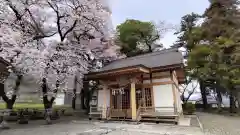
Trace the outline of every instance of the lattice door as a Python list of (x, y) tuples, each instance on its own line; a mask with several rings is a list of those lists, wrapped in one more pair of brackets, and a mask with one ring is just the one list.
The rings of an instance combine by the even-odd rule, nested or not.
[(116, 109), (129, 109), (130, 107), (130, 93), (129, 89), (124, 89), (124, 92), (122, 94), (118, 93), (116, 95), (112, 95), (113, 108)]
[(151, 88), (144, 88), (145, 99), (145, 103), (146, 107), (151, 107), (152, 105), (152, 92)]

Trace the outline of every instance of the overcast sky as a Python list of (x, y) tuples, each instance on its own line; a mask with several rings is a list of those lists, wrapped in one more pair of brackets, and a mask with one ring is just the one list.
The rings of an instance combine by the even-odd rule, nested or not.
[[(180, 23), (181, 17), (189, 13), (193, 12), (197, 13), (202, 14), (209, 4), (208, 0), (111, 0), (112, 10), (112, 19), (114, 27), (123, 22), (127, 19), (136, 19), (146, 21), (153, 21), (157, 22), (161, 21), (165, 21), (168, 23), (174, 24), (176, 25)], [(165, 47), (169, 47), (175, 40), (176, 42), (176, 36), (173, 35), (174, 32), (168, 32), (161, 41)]]

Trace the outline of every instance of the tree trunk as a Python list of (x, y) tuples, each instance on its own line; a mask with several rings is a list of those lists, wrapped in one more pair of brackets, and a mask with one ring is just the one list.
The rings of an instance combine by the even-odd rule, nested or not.
[(74, 93), (72, 99), (72, 109), (75, 110), (76, 110), (76, 93)]
[(235, 104), (234, 95), (232, 91), (230, 91), (230, 98), (229, 96), (230, 102), (230, 108), (229, 112), (231, 113), (235, 113)]
[(89, 81), (87, 80), (83, 80), (83, 87), (81, 96), (82, 98), (81, 99), (82, 109), (87, 109), (86, 104), (85, 106), (86, 103), (85, 102), (86, 100), (84, 99), (87, 99), (87, 95), (89, 90)]
[(184, 104), (185, 102), (185, 100), (184, 93), (181, 95), (181, 99)]
[[(4, 86), (4, 82), (2, 83), (0, 83), (0, 97), (3, 99), (1, 100), (5, 100), (1, 97), (4, 95), (5, 95)], [(3, 116), (1, 114), (0, 117), (0, 126), (3, 120)]]
[(84, 100), (85, 100), (84, 97), (84, 90), (83, 88), (80, 95), (81, 97), (81, 109), (85, 109)]
[(72, 100), (72, 107), (75, 111), (76, 107), (76, 98), (77, 84), (77, 76), (75, 76), (74, 83), (73, 95)]
[(147, 45), (148, 47), (148, 52), (153, 52), (151, 45)]
[(221, 104), (222, 106), (222, 97), (220, 89), (220, 85), (217, 80), (216, 84), (216, 88), (214, 89), (216, 89), (217, 97), (217, 101), (218, 105), (217, 103), (218, 107), (218, 110), (221, 111), (221, 106), (222, 108)]
[(237, 92), (237, 96), (236, 96), (238, 104), (238, 111), (240, 108), (240, 92)]
[(1, 127), (5, 128), (9, 128), (9, 127), (5, 119), (6, 116), (7, 118), (10, 114), (13, 108), (13, 106), (16, 100), (16, 96), (17, 98), (16, 94), (19, 89), (20, 83), (21, 85), (22, 75), (17, 75), (17, 80), (16, 78), (14, 90), (11, 98), (8, 98), (5, 92), (4, 83), (1, 83), (0, 86), (1, 84), (0, 88), (1, 86), (0, 90), (1, 88), (0, 93), (0, 95), (5, 103), (6, 103), (6, 110), (3, 116), (2, 115), (0, 119), (1, 125), (0, 123)]
[(88, 91), (87, 94), (85, 105), (87, 110), (87, 113), (91, 112), (90, 111), (90, 100), (91, 94), (90, 96), (90, 91)]
[(203, 80), (201, 80), (199, 81), (200, 85), (201, 95), (202, 96), (203, 108), (204, 109), (206, 110), (208, 108), (208, 104), (206, 95), (206, 91), (205, 86)]
[(221, 107), (222, 103), (222, 99), (221, 92), (218, 90), (216, 90), (217, 96), (217, 100), (218, 110), (221, 111), (222, 105)]
[(47, 124), (51, 124), (52, 122), (51, 123), (52, 111), (52, 104), (48, 99), (46, 95), (43, 99), (45, 112), (45, 119)]
[[(47, 124), (51, 124), (52, 122), (51, 123), (52, 115), (52, 107), (55, 99), (54, 95), (53, 98), (52, 96), (50, 100), (48, 99), (47, 88), (48, 90), (47, 85), (47, 83), (46, 78), (43, 78), (42, 82), (43, 82), (42, 86), (43, 100), (44, 107), (45, 111), (45, 119)], [(54, 94), (58, 94), (57, 93), (59, 87), (59, 83), (57, 80), (56, 84), (56, 88), (53, 92)]]
[(45, 112), (45, 116), (44, 117), (46, 121), (47, 124), (51, 124), (51, 118), (50, 120), (51, 110), (51, 105), (48, 99), (47, 90), (47, 85), (46, 78), (43, 78), (42, 81), (42, 87), (41, 85), (42, 89), (43, 97), (43, 101)]

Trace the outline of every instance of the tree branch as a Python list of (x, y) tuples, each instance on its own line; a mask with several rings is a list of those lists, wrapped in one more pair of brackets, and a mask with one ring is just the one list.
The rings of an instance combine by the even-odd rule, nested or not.
[(8, 4), (11, 9), (14, 13), (16, 17), (17, 20), (22, 20), (22, 16), (24, 16), (20, 14), (18, 10), (17, 10), (15, 6), (13, 6), (11, 0), (4, 0), (9, 3)]
[(53, 4), (48, 1), (48, 5), (53, 9), (56, 14), (57, 18), (56, 17), (57, 21), (57, 25), (58, 33), (61, 39), (62, 42), (64, 40), (62, 31), (61, 30), (61, 26), (60, 22), (61, 18), (65, 17), (64, 16), (60, 16), (57, 5), (56, 6), (56, 10), (55, 7), (52, 5)]
[(58, 33), (59, 32), (54, 32), (54, 33), (47, 35), (46, 34), (34, 36), (33, 39), (33, 40), (37, 40), (49, 37), (51, 37)]
[[(103, 35), (104, 33), (100, 30), (94, 25), (90, 23), (87, 23), (90, 25), (95, 28), (95, 30), (99, 32)], [(85, 16), (82, 16), (83, 18), (91, 22), (95, 22), (94, 19), (90, 19)]]
[(196, 87), (197, 89), (198, 83), (193, 89), (191, 93), (190, 93), (185, 101), (186, 103), (188, 101), (191, 96), (195, 91)]
[(72, 31), (76, 26), (77, 22), (77, 20), (75, 20), (72, 26), (64, 33), (62, 38), (60, 39), (63, 41), (68, 33)]

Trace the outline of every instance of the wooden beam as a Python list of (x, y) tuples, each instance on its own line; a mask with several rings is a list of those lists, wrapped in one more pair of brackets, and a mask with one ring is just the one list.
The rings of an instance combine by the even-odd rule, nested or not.
[(131, 80), (131, 89), (130, 93), (131, 97), (130, 95), (131, 101), (131, 106), (132, 112), (131, 110), (132, 116), (132, 120), (135, 121), (137, 116), (136, 115), (137, 112), (136, 109), (137, 111), (136, 106), (136, 94), (135, 81), (133, 80)]
[(141, 67), (138, 69), (144, 73), (150, 73), (149, 69), (143, 68)]
[(172, 69), (182, 68), (185, 66), (182, 64), (173, 64), (175, 65), (170, 65), (166, 66), (156, 67), (152, 68), (152, 72), (156, 72), (165, 71), (173, 70)]
[(173, 84), (175, 82), (171, 81), (168, 81), (164, 82), (160, 82), (152, 83), (152, 85), (160, 85)]
[[(152, 107), (156, 107), (155, 106), (154, 95), (153, 86), (151, 86), (151, 95), (152, 99), (151, 97), (152, 103)], [(156, 108), (154, 108), (154, 109), (155, 109)]]
[(97, 72), (91, 72), (85, 75), (88, 79), (95, 79), (104, 78), (105, 76), (109, 77), (110, 76), (116, 76), (129, 73), (148, 73), (151, 71), (148, 68), (142, 65), (138, 65), (134, 66), (121, 68), (110, 70), (103, 71)]
[(143, 86), (150, 86), (163, 85), (170, 84), (174, 84), (174, 82), (172, 81), (167, 81), (165, 82), (157, 82), (153, 83), (143, 84)]
[(148, 77), (144, 77), (143, 80), (150, 80), (151, 78), (154, 79), (158, 79), (169, 78), (171, 76), (167, 75), (163, 75), (165, 76), (156, 76)]
[(176, 97), (176, 91), (173, 83), (172, 86), (173, 98), (174, 102), (173, 100), (174, 106), (174, 110), (175, 114), (177, 111), (176, 108), (177, 110), (176, 106), (177, 108), (176, 104), (177, 106)]
[(104, 96), (103, 100), (104, 104), (103, 102), (103, 107), (102, 110), (103, 108), (102, 113), (102, 119), (106, 119), (107, 117), (107, 87), (108, 89), (106, 82), (102, 82), (103, 84), (103, 90)]

